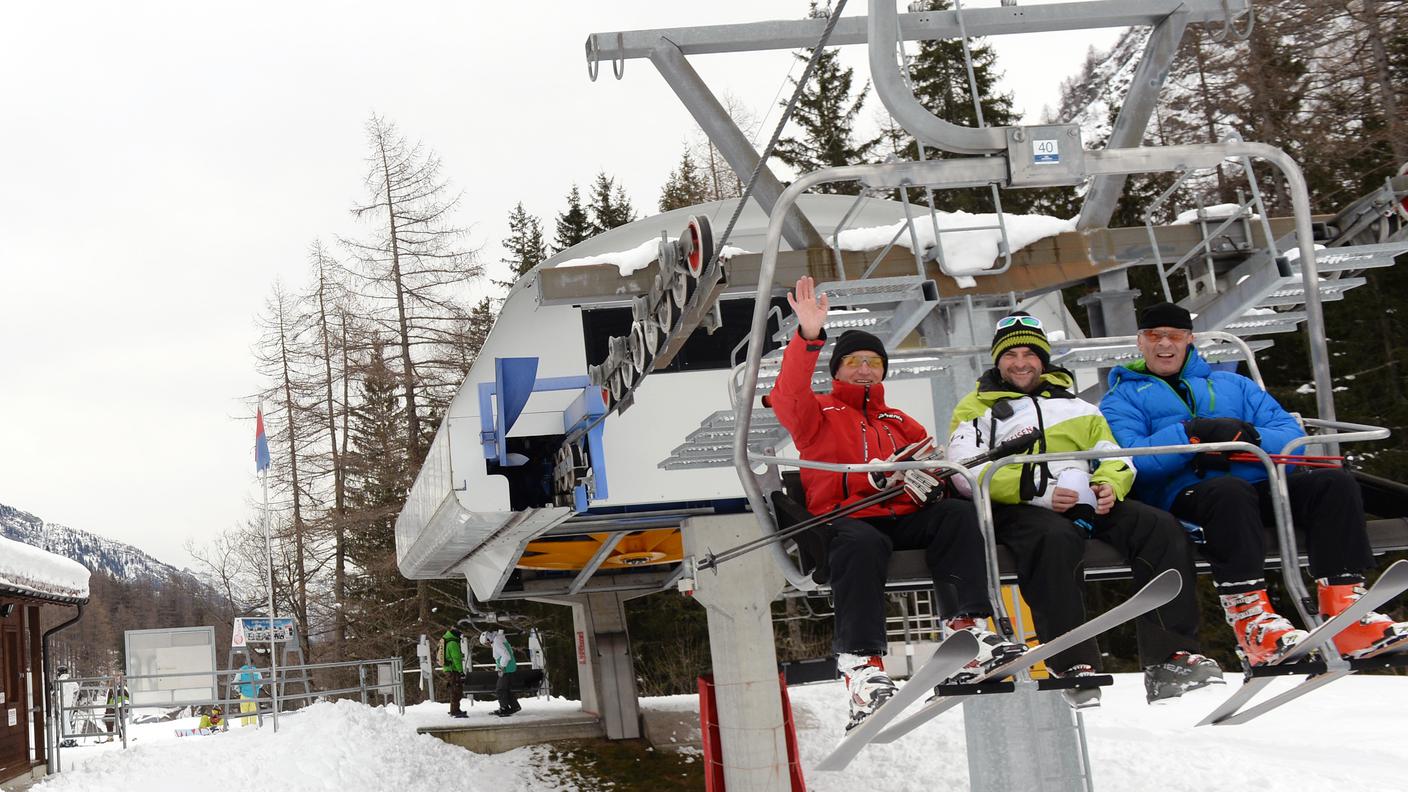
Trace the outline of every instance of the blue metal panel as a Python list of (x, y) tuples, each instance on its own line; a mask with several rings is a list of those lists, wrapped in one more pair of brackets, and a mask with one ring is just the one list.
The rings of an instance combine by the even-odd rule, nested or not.
[[(496, 392), (498, 404), (496, 429), (498, 438), (505, 437), (516, 421), (536, 387), (536, 375), (539, 361), (537, 357), (495, 357)], [(500, 442), (498, 452), (500, 465), (507, 464), (505, 445)]]

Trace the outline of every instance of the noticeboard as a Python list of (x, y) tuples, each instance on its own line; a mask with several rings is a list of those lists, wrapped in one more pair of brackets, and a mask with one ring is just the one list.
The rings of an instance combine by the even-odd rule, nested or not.
[(214, 626), (170, 628), (125, 631), (126, 684), (132, 705), (165, 705), (181, 702), (211, 700), (217, 698), (215, 635)]

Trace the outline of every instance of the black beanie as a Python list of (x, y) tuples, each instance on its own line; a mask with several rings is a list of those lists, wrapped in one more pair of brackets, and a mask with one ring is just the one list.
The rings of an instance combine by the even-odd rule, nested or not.
[(1182, 329), (1191, 331), (1193, 327), (1191, 313), (1186, 309), (1171, 302), (1163, 302), (1145, 308), (1138, 316), (1138, 329), (1142, 330), (1163, 327)]
[[(1004, 327), (998, 328), (995, 332), (991, 347), (991, 357), (995, 364), (1005, 351), (1018, 346), (1029, 346), (1042, 361), (1044, 368), (1050, 368), (1050, 344), (1042, 328), (1025, 325), (1019, 321)], [(1017, 311), (1007, 317), (1030, 317), (1029, 312)]]
[(862, 350), (875, 352), (881, 359), (884, 366), (881, 379), (888, 373), (888, 355), (881, 340), (876, 335), (860, 330), (846, 330), (838, 339), (834, 347), (830, 361), (830, 372), (834, 379), (843, 359), (846, 355)]

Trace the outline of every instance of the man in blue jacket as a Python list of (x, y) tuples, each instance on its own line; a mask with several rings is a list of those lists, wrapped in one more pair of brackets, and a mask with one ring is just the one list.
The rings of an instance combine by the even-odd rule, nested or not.
[[(1127, 448), (1207, 442), (1246, 441), (1278, 454), (1288, 442), (1305, 434), (1296, 420), (1252, 380), (1232, 372), (1214, 371), (1193, 346), (1192, 321), (1188, 310), (1169, 302), (1146, 308), (1139, 316), (1138, 347), (1144, 359), (1111, 370), (1109, 389), (1099, 405), (1120, 445)], [(1252, 666), (1271, 662), (1307, 636), (1274, 610), (1267, 595), (1263, 566), (1266, 553), (1262, 521), (1271, 519), (1271, 503), (1266, 471), (1261, 463), (1232, 462), (1220, 453), (1136, 455), (1135, 496), (1203, 529), (1203, 554), (1209, 561), (1226, 619), (1233, 627), (1240, 652)], [(1305, 533), (1311, 573), (1317, 580), (1319, 612), (1328, 618), (1340, 612), (1361, 596), (1372, 557), (1365, 529), (1362, 497), (1355, 479), (1342, 469), (1292, 473), (1288, 486), (1293, 525)], [(1334, 638), (1338, 652), (1348, 657), (1359, 656), (1408, 637), (1408, 623), (1395, 623), (1385, 615), (1372, 613)]]

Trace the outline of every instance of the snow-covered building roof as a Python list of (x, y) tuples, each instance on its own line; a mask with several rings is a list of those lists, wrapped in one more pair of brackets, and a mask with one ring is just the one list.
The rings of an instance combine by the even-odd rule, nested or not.
[(47, 600), (66, 602), (83, 602), (89, 598), (89, 570), (75, 561), (24, 543), (0, 537), (0, 593), (12, 593)]
[[(908, 249), (916, 242), (926, 254), (940, 239), (945, 272), (962, 278), (997, 265), (1002, 238), (997, 215), (939, 211), (936, 218), (938, 235), (925, 207), (911, 207), (916, 240), (901, 232), (908, 223), (903, 203), (879, 197), (856, 198), (848, 195), (807, 194), (799, 197), (797, 206), (831, 245), (837, 226), (844, 222), (837, 241), (841, 250), (877, 250), (891, 242)], [(542, 266), (556, 268), (608, 263), (617, 266), (623, 278), (655, 260), (662, 231), (678, 234), (692, 215), (709, 216), (717, 240), (737, 205), (737, 198), (669, 211), (609, 230), (549, 258)], [(1048, 236), (1075, 229), (1075, 221), (1039, 215), (1006, 214), (1003, 218), (1009, 249), (1015, 251)], [(764, 246), (769, 219), (755, 201), (749, 201), (722, 253), (723, 258), (750, 252), (759, 253)], [(971, 288), (971, 277), (962, 286)], [(781, 248), (789, 249), (784, 239)]]

